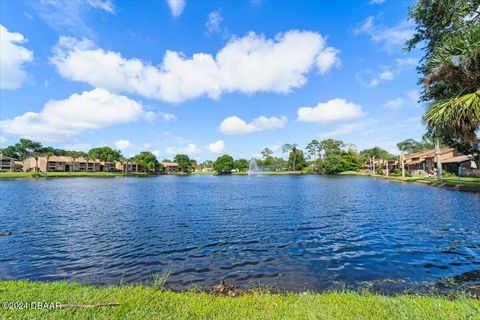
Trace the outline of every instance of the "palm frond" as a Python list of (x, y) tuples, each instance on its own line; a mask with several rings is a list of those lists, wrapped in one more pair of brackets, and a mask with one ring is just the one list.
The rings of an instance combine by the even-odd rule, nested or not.
[(476, 133), (480, 126), (480, 89), (475, 92), (456, 97), (451, 99), (434, 103), (430, 106), (424, 116), (424, 119), (430, 132), (431, 132), (435, 135), (446, 135), (471, 141), (475, 139)]

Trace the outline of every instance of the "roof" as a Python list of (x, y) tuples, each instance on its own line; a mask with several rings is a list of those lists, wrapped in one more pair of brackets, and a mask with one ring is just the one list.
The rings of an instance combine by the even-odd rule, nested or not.
[[(435, 149), (431, 149), (431, 150), (422, 151), (422, 152), (413, 153), (405, 155), (405, 160), (417, 158), (430, 158), (435, 157)], [(454, 151), (454, 148), (450, 148), (449, 147), (445, 148), (441, 148), (440, 150), (440, 154), (443, 154)]]
[[(49, 162), (73, 162), (73, 158), (69, 156), (49, 156), (48, 159)], [(87, 161), (85, 158), (81, 157), (77, 158), (75, 158), (75, 163), (86, 163)], [(96, 163), (105, 164), (105, 162), (97, 159), (89, 159), (88, 162), (91, 163)], [(41, 156), (37, 158), (40, 159), (45, 159), (46, 161), (47, 156)], [(34, 157), (30, 157), (26, 160), (33, 158)]]
[(174, 166), (174, 167), (178, 166), (178, 164), (174, 162), (162, 162), (162, 165), (165, 166)]
[(472, 156), (468, 155), (460, 155), (441, 161), (444, 163), (459, 163), (467, 161), (470, 161), (472, 158)]
[(1, 154), (0, 155), (0, 159), (8, 159), (12, 160), (13, 158), (5, 156)]

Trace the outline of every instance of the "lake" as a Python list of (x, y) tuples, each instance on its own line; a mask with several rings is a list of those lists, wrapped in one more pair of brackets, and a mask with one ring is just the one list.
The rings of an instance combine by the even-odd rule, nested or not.
[(225, 278), (237, 286), (262, 285), (291, 290), (322, 290), (343, 283), (349, 287), (356, 287), (366, 282), (383, 283), (388, 292), (388, 283), (393, 283), (392, 288), (406, 287), (425, 282), (437, 283), (445, 277), (461, 279), (473, 274), (480, 281), (480, 194), (471, 193), (410, 183), (401, 183), (356, 176), (234, 176), (178, 176), (95, 178), (25, 179), (0, 181), (0, 230), (12, 230), (12, 235), (0, 238), (0, 279), (26, 279), (42, 281), (68, 280), (95, 285), (146, 282), (155, 274), (170, 272), (169, 282), (172, 287), (182, 289), (192, 285), (207, 288)]

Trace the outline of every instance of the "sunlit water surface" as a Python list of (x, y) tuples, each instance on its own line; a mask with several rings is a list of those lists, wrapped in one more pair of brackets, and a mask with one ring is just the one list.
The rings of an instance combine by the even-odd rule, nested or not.
[(86, 178), (0, 181), (0, 230), (12, 230), (12, 235), (0, 238), (0, 279), (65, 280), (91, 284), (114, 284), (147, 281), (154, 274), (170, 272), (169, 284), (177, 289), (192, 286), (208, 287), (225, 278), (239, 286), (263, 285), (292, 290), (319, 290), (330, 288), (339, 282), (353, 287), (366, 281), (383, 281), (387, 279), (407, 285), (419, 282), (438, 282), (444, 277), (458, 277), (465, 274), (476, 274), (480, 268), (480, 195), (471, 193), (408, 183), (398, 183), (363, 177), (291, 176), (161, 176), (149, 178)]

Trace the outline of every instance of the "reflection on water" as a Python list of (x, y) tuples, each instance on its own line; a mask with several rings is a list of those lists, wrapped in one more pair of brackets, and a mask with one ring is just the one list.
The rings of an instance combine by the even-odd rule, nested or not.
[(0, 238), (0, 279), (26, 278), (43, 281), (66, 279), (91, 284), (105, 284), (146, 281), (152, 274), (171, 271), (170, 282), (180, 288), (195, 284), (206, 287), (226, 278), (238, 285), (263, 284), (294, 290), (329, 288), (337, 281), (350, 284), (389, 279), (409, 284), (418, 281), (437, 281), (443, 277), (453, 277), (480, 270), (480, 195), (413, 184), (404, 184), (360, 177), (292, 176), (266, 176), (262, 179), (245, 176), (161, 176), (152, 178), (127, 178), (97, 179), (88, 178), (0, 181), (0, 230), (12, 230), (12, 235)]

